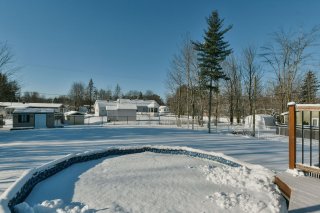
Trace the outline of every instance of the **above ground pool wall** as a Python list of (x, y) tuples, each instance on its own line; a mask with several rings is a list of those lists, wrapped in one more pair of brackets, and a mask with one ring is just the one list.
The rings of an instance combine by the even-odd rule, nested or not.
[(28, 170), (8, 189), (0, 196), (0, 213), (5, 213), (14, 212), (14, 206), (24, 201), (30, 193), (36, 184), (61, 171), (74, 164), (111, 156), (123, 155), (147, 152), (169, 154), (184, 155), (206, 159), (214, 161), (234, 167), (238, 167), (242, 165), (229, 157), (222, 155), (184, 147), (153, 146), (141, 146), (137, 147), (125, 147), (111, 148), (104, 150), (92, 151), (76, 154), (71, 154), (34, 169)]

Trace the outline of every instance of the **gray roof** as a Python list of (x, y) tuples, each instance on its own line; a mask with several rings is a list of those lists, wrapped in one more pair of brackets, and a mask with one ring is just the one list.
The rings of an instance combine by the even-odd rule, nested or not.
[(15, 114), (18, 113), (54, 113), (54, 109), (40, 108), (20, 108), (15, 110), (14, 111), (13, 113)]
[(0, 102), (0, 106), (2, 106), (8, 108), (17, 108), (21, 107), (42, 108), (60, 108), (64, 107), (64, 105), (60, 103), (31, 103), (13, 102)]

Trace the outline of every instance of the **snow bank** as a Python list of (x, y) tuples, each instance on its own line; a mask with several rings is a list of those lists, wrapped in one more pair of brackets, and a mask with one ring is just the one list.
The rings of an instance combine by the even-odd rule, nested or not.
[[(208, 181), (224, 186), (232, 186), (238, 190), (235, 192), (217, 192), (207, 198), (217, 203), (221, 208), (225, 209), (229, 209), (238, 206), (245, 212), (260, 212), (266, 208), (274, 212), (278, 212), (280, 206), (282, 207), (286, 206), (281, 202), (280, 194), (277, 189), (273, 182), (274, 177), (268, 171), (264, 170), (250, 169), (245, 166), (241, 167), (234, 168), (228, 167), (218, 167), (212, 168), (208, 167), (204, 167), (203, 171), (206, 175)], [(252, 196), (257, 191), (264, 193), (264, 197)]]
[(37, 204), (32, 207), (31, 207), (25, 202), (19, 204), (14, 207), (15, 212), (32, 213), (50, 213), (54, 212), (61, 213), (93, 213), (93, 211), (90, 211), (87, 205), (83, 205), (77, 203), (73, 205), (64, 205), (64, 204), (63, 200), (59, 199), (54, 199), (56, 200), (47, 201), (49, 200), (44, 201), (40, 204)]
[[(66, 168), (76, 163), (88, 161), (114, 155), (122, 155), (146, 152), (146, 151), (150, 152), (168, 154), (176, 154), (202, 158), (215, 161), (232, 167), (239, 167), (239, 169), (234, 173), (235, 177), (238, 171), (244, 173), (244, 178), (250, 176), (245, 170), (241, 171), (242, 165), (255, 169), (255, 174), (259, 174), (258, 170), (264, 172), (269, 171), (260, 166), (256, 166), (244, 163), (220, 153), (208, 152), (186, 147), (154, 146), (129, 146), (127, 147), (113, 147), (102, 150), (94, 150), (76, 154), (71, 154), (34, 169), (29, 170), (1, 195), (0, 200), (0, 212), (10, 212), (14, 207), (16, 205), (23, 202), (36, 184)], [(208, 179), (213, 179), (215, 178), (221, 182), (223, 178), (213, 177), (208, 169)], [(22, 204), (16, 208), (24, 208), (28, 209), (29, 207), (24, 204)], [(233, 181), (232, 176), (226, 179)], [(39, 204), (43, 206), (47, 204)], [(49, 206), (45, 206), (46, 209)], [(70, 207), (64, 207), (65, 209)]]

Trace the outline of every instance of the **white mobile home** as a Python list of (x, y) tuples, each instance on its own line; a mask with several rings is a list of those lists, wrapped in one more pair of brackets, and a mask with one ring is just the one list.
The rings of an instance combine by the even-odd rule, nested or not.
[(136, 113), (143, 114), (149, 114), (154, 116), (158, 116), (159, 108), (159, 106), (157, 102), (153, 100), (141, 100), (135, 99), (137, 100), (125, 99), (118, 99), (117, 101), (113, 101), (97, 100), (94, 105), (95, 111), (95, 116), (107, 116), (109, 110), (109, 116), (112, 115), (113, 111), (115, 110), (119, 110), (119, 107), (126, 106), (130, 107), (135, 106), (136, 112)]
[(3, 116), (10, 115), (14, 112), (15, 109), (29, 108), (46, 109), (53, 109), (54, 111), (54, 113), (64, 113), (66, 109), (66, 108), (63, 104), (57, 103), (34, 103), (16, 102), (0, 102), (0, 114), (5, 115)]
[(117, 105), (113, 102), (104, 100), (96, 100), (94, 105), (95, 115), (96, 116), (107, 116), (106, 106), (109, 105), (107, 106)]
[(106, 106), (107, 116), (108, 121), (136, 121), (136, 116), (137, 106), (134, 104), (123, 103), (123, 104), (118, 103), (115, 105), (108, 105)]
[[(124, 104), (132, 104), (136, 105), (137, 109), (137, 113), (142, 113), (140, 114), (146, 113), (150, 113), (150, 111), (158, 111), (159, 106), (157, 102), (153, 100), (145, 100), (133, 99), (135, 100), (127, 99), (119, 99), (118, 98), (117, 103)], [(158, 108), (155, 110), (153, 109)], [(152, 110), (150, 109), (153, 108)], [(152, 113), (153, 115), (153, 112)]]
[(159, 116), (159, 104), (157, 102), (153, 101), (148, 105), (148, 113), (152, 116)]
[(169, 113), (169, 108), (166, 106), (159, 106), (159, 115), (163, 115), (167, 113)]

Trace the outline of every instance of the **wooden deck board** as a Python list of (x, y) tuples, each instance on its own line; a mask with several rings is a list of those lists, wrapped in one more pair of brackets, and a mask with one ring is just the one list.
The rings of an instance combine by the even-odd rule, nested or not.
[(295, 213), (306, 212), (320, 212), (320, 179), (309, 177), (303, 177), (299, 176), (295, 177), (289, 173), (283, 172), (285, 173), (278, 174), (277, 177), (288, 186), (291, 190), (290, 200), (289, 205), (289, 212)]

